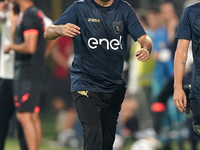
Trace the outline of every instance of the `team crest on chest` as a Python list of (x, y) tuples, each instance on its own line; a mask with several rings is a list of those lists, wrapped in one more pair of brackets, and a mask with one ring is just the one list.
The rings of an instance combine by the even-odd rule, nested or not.
[(114, 31), (118, 34), (121, 32), (122, 28), (122, 22), (120, 21), (116, 21), (114, 22), (113, 23), (113, 27)]

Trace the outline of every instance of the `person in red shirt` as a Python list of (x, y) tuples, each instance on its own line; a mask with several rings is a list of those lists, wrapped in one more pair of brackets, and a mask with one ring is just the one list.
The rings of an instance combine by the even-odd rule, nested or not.
[(73, 59), (73, 43), (72, 38), (66, 37), (60, 37), (57, 44), (57, 49), (53, 52), (52, 57), (56, 64), (55, 64), (53, 80), (53, 92), (52, 90), (53, 101), (54, 107), (58, 110), (64, 110), (66, 113), (64, 122), (58, 135), (58, 142), (62, 145), (60, 146), (64, 146), (67, 144), (71, 146), (71, 147), (75, 147), (72, 145), (70, 145), (70, 140), (74, 139), (75, 131), (74, 133), (73, 127), (76, 120), (76, 114), (73, 102), (72, 95), (70, 89), (71, 84), (70, 83), (70, 69), (71, 63)]

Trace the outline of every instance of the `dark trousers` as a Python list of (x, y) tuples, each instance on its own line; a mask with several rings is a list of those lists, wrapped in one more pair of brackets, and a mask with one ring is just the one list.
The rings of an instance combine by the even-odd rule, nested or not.
[(9, 122), (14, 113), (14, 109), (13, 94), (13, 90), (12, 80), (2, 79), (0, 79), (0, 150), (3, 150), (4, 148), (5, 141), (6, 137), (9, 127)]
[[(5, 141), (9, 128), (9, 123), (11, 119), (14, 114), (15, 106), (14, 108), (13, 91), (13, 80), (3, 79), (0, 78), (0, 150), (2, 150), (4, 149)], [(23, 132), (23, 130), (20, 123), (16, 120), (17, 124), (17, 131), (20, 144), (21, 150), (27, 150), (27, 148), (25, 138)]]
[(111, 93), (103, 93), (82, 91), (74, 92), (72, 94), (75, 101), (75, 104), (77, 111), (79, 119), (83, 127), (84, 149), (85, 150), (111, 150), (113, 149), (113, 145), (115, 138), (117, 120), (121, 109), (121, 105), (124, 99), (125, 91), (125, 89), (121, 90), (116, 90), (115, 92)]

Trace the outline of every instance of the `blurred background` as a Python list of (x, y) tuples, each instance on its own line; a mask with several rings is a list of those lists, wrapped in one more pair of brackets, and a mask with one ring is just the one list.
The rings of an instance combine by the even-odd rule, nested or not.
[[(192, 133), (191, 114), (189, 108), (181, 115), (173, 104), (173, 62), (177, 41), (175, 38), (176, 30), (179, 20), (184, 8), (188, 5), (199, 1), (197, 0), (127, 0), (133, 7), (140, 21), (147, 33), (152, 38), (153, 44), (153, 48), (151, 57), (147, 62), (143, 63), (138, 62), (135, 57), (136, 51), (140, 49), (140, 45), (129, 38), (128, 42), (129, 48), (124, 66), (123, 76), (127, 84), (127, 92), (120, 115), (118, 127), (116, 135), (116, 140), (114, 144), (114, 150), (137, 150), (141, 149), (146, 150), (195, 150), (200, 149), (198, 141), (192, 141)], [(81, 149), (82, 145), (82, 128), (77, 118), (75, 110), (71, 103), (69, 75), (70, 65), (73, 58), (73, 44), (71, 38), (61, 37), (53, 48), (51, 53), (46, 60), (46, 77), (44, 83), (41, 101), (41, 116), (43, 135), (40, 150), (66, 150)], [(35, 0), (35, 5), (39, 7), (46, 15), (54, 21), (75, 1), (73, 0)], [(20, 150), (16, 136), (15, 117), (13, 117), (6, 145), (5, 150)], [(185, 77), (184, 78), (184, 85), (186, 94), (188, 94), (190, 82), (192, 64), (191, 51), (190, 47), (188, 58)]]
[[(58, 17), (60, 14), (60, 13), (64, 12), (65, 9), (75, 1), (73, 0), (35, 0), (35, 4), (44, 11), (47, 16), (53, 19), (54, 22)], [(127, 0), (132, 6), (135, 9), (140, 9), (138, 8), (146, 9), (149, 5), (153, 4), (158, 5), (166, 1), (167, 0)], [(183, 7), (185, 0), (168, 0), (168, 2), (172, 2), (176, 9), (176, 13), (180, 16), (183, 9)]]

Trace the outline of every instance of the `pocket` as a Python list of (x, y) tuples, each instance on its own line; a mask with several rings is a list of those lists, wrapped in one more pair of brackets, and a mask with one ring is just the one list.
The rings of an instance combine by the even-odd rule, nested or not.
[(74, 101), (76, 101), (79, 97), (83, 97), (88, 98), (89, 96), (89, 91), (85, 90), (87, 91), (80, 91), (72, 92), (72, 96)]

